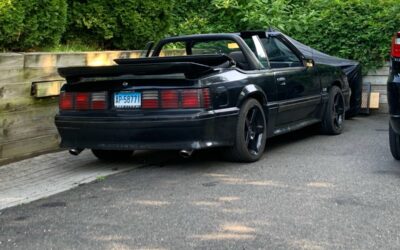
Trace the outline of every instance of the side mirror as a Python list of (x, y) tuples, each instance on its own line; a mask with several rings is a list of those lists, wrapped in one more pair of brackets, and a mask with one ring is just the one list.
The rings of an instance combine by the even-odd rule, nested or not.
[(313, 59), (307, 58), (303, 60), (304, 62), (305, 67), (310, 68), (314, 67), (315, 65), (315, 61)]

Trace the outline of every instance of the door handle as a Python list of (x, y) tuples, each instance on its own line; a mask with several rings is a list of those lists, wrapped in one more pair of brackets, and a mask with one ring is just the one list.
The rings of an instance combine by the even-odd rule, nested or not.
[(277, 81), (281, 86), (285, 86), (286, 84), (286, 78), (284, 77), (279, 77), (278, 79), (277, 77)]

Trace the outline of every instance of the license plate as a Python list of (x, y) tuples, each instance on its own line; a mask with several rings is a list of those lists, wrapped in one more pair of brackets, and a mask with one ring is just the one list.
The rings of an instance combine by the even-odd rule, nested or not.
[(141, 106), (141, 93), (135, 92), (118, 92), (120, 93), (115, 93), (114, 98), (114, 107), (117, 108), (140, 108)]

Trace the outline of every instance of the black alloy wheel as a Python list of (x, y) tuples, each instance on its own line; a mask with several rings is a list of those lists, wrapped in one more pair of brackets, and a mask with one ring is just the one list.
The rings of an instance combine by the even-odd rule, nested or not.
[(324, 133), (333, 135), (337, 135), (341, 133), (343, 129), (345, 118), (345, 105), (344, 98), (342, 92), (340, 88), (336, 86), (332, 86), (329, 93), (329, 98), (328, 102), (327, 107), (323, 116), (322, 122), (321, 126)]
[(226, 150), (226, 155), (229, 160), (240, 162), (253, 162), (259, 160), (263, 154), (265, 148), (267, 136), (267, 127), (266, 118), (262, 107), (260, 103), (256, 100), (251, 98), (245, 101), (241, 108), (237, 125), (235, 139), (235, 144), (231, 147)]
[(345, 115), (345, 110), (343, 96), (341, 93), (342, 92), (337, 92), (334, 98), (333, 113), (333, 118), (335, 129), (340, 130), (342, 129), (344, 119)]
[(261, 145), (263, 137), (265, 136), (264, 132), (265, 124), (265, 120), (263, 114), (262, 116), (262, 111), (259, 107), (255, 106), (254, 107), (250, 109), (245, 120), (245, 128), (244, 130), (245, 142), (247, 146), (248, 151), (253, 155), (258, 155), (260, 151), (262, 145)]

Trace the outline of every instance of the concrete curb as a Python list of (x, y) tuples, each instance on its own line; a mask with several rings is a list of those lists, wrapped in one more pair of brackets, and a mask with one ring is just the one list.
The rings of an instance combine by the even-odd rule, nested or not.
[(108, 176), (134, 169), (142, 165), (139, 163), (130, 163), (126, 164), (116, 163), (103, 163), (99, 161), (87, 150), (77, 157), (72, 156), (66, 151), (61, 152), (47, 154), (2, 166), (0, 169), (0, 210), (27, 203), (53, 195), (97, 180), (100, 180)]

